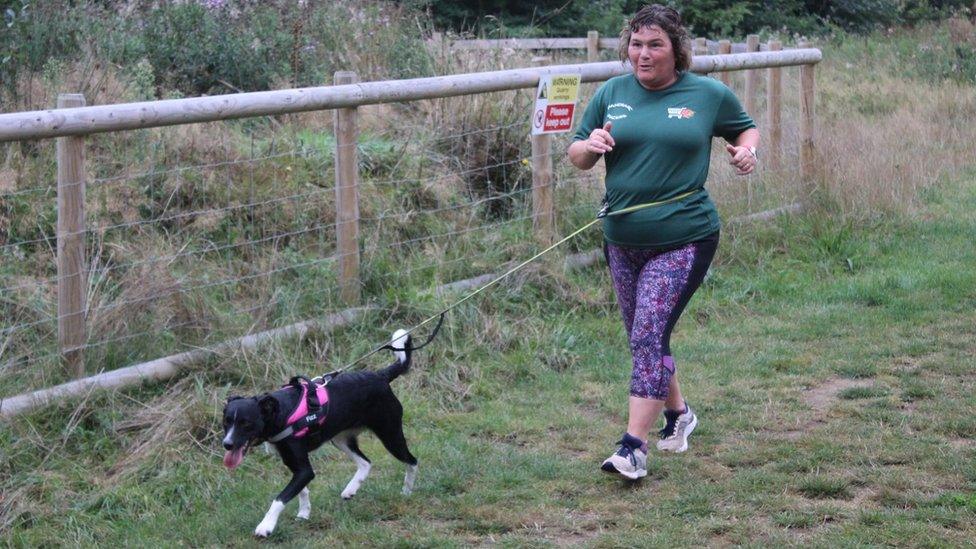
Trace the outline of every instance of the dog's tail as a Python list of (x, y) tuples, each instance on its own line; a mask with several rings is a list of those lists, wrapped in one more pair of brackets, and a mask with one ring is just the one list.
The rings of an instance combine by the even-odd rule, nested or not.
[(409, 370), (411, 359), (411, 339), (406, 330), (400, 329), (393, 333), (391, 345), (396, 349), (394, 353), (396, 357), (396, 361), (381, 372), (390, 382)]

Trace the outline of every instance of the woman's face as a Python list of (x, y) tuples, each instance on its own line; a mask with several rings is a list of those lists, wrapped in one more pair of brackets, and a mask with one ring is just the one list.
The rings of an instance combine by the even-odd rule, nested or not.
[(668, 86), (676, 79), (675, 64), (675, 57), (671, 41), (667, 34), (658, 25), (651, 25), (632, 33), (628, 47), (628, 56), (638, 81), (647, 89), (658, 89)]

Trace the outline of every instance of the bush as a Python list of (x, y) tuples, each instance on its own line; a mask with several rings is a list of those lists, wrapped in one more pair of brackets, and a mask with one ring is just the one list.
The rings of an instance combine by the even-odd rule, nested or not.
[(898, 0), (835, 0), (831, 2), (823, 2), (824, 8), (817, 13), (825, 21), (848, 31), (859, 32), (866, 32), (896, 24), (900, 22)]
[(16, 90), (17, 79), (21, 74), (40, 71), (49, 60), (76, 54), (80, 51), (79, 37), (85, 28), (83, 17), (63, 17), (64, 12), (68, 7), (64, 1), (55, 1), (33, 4), (28, 0), (0, 0), (0, 10), (3, 14), (0, 36), (0, 82), (7, 93), (14, 94)]
[[(140, 80), (136, 84), (140, 95), (150, 94), (160, 98), (176, 93), (188, 95), (264, 90), (274, 87), (322, 85), (331, 81), (335, 70), (357, 70), (362, 80), (382, 78), (406, 78), (432, 74), (432, 65), (421, 37), (428, 27), (411, 7), (383, 1), (349, 0), (298, 3), (293, 0), (254, 1), (250, 0), (188, 0), (179, 2), (139, 3), (116, 9), (115, 2), (56, 0), (40, 3), (27, 0), (0, 0), (0, 29), (0, 84), (7, 96), (15, 101), (29, 94), (27, 83), (47, 66), (110, 62)], [(144, 77), (151, 74), (153, 90), (146, 90)]]
[(900, 0), (899, 5), (899, 23), (913, 26), (921, 23), (943, 19), (956, 13), (968, 11), (974, 4), (968, 0)]
[[(900, 24), (914, 24), (944, 18), (956, 11), (969, 9), (969, 0), (669, 0), (656, 0), (679, 10), (695, 35), (711, 37), (738, 37), (766, 30), (808, 35), (821, 34), (837, 29), (860, 33)], [(440, 0), (414, 0), (430, 9), (436, 25), (456, 30), (472, 30), (481, 35), (523, 36), (532, 35), (565, 36), (582, 36), (589, 30), (598, 30), (603, 34), (616, 35), (624, 21), (649, 1), (619, 0), (602, 0), (590, 2), (565, 2), (561, 0), (537, 0), (529, 2), (510, 0), (492, 0), (469, 4)]]
[(976, 26), (968, 20), (960, 17), (956, 17), (949, 20), (947, 25), (941, 27), (917, 47), (910, 50), (899, 50), (900, 63), (913, 68), (918, 77), (937, 81), (946, 79), (966, 83), (976, 83)]
[(210, 9), (195, 3), (165, 5), (148, 15), (141, 38), (142, 48), (156, 75), (156, 84), (159, 89), (175, 89), (187, 94), (196, 95), (209, 93), (217, 88), (229, 93), (237, 89), (248, 91), (269, 89), (275, 77), (287, 71), (276, 52), (288, 48), (288, 36), (276, 30), (281, 22), (274, 11), (258, 8), (244, 25), (232, 18), (228, 9)]
[(747, 22), (759, 7), (759, 3), (754, 1), (747, 1), (743, 2), (728, 0), (692, 0), (679, 2), (668, 2), (676, 9), (680, 11), (685, 22), (690, 27), (693, 34), (697, 36), (726, 37), (751, 31), (753, 26)]

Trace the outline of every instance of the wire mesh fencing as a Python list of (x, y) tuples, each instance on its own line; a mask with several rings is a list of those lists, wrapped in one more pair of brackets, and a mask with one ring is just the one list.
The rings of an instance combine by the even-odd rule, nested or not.
[[(256, 118), (97, 135), (89, 137), (83, 237), (85, 242), (85, 362), (89, 373), (104, 371), (321, 316), (343, 308), (339, 263), (353, 253), (358, 259), (362, 300), (385, 306), (442, 284), (502, 270), (541, 249), (532, 232), (541, 214), (531, 201), (535, 189), (529, 121), (533, 92), (511, 91), (359, 107), (359, 133), (354, 145), (339, 144), (330, 119), (319, 114)], [(7, 169), (16, 175), (0, 191), (0, 313), (0, 389), (7, 395), (51, 385), (71, 377), (62, 367), (58, 337), (57, 206), (54, 141), (31, 143), (29, 154), (8, 155)], [(783, 120), (785, 150), (778, 170), (764, 165), (751, 177), (735, 177), (723, 145), (715, 144), (708, 188), (726, 221), (801, 201), (805, 190), (797, 184), (797, 105), (787, 100)], [(551, 158), (556, 234), (566, 234), (592, 219), (603, 196), (601, 165), (584, 173), (572, 167), (565, 156), (573, 134), (561, 134), (543, 154)], [(359, 199), (356, 217), (339, 221), (336, 196), (349, 183), (336, 180), (337, 151), (345, 145), (356, 149)], [(346, 222), (358, 225), (359, 239), (355, 251), (337, 249), (337, 228)], [(600, 244), (598, 229), (568, 244), (564, 253), (591, 250)], [(788, 76), (784, 87), (796, 85)]]

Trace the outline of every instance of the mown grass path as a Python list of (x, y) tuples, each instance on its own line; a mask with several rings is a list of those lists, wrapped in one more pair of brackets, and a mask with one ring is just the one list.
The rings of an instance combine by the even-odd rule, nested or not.
[[(518, 302), (541, 297), (539, 291), (498, 305), (497, 329), (510, 334), (502, 345), (479, 333), (453, 343), (457, 392), (436, 394), (445, 383), (423, 383), (423, 373), (396, 383), (406, 409), (406, 433), (420, 464), (416, 493), (407, 499), (399, 494), (403, 470), (371, 437), (364, 437), (364, 451), (374, 459), (374, 472), (352, 502), (337, 497), (354, 469), (336, 450), (323, 449), (314, 460), (318, 475), (312, 486), (312, 516), (308, 522), (294, 520), (295, 504), (286, 509), (270, 542), (290, 546), (464, 546), (496, 544), (511, 546), (889, 545), (931, 546), (966, 545), (976, 536), (976, 187), (971, 179), (927, 196), (926, 207), (910, 222), (839, 226), (813, 218), (785, 219), (725, 238), (718, 266), (677, 327), (673, 343), (685, 392), (701, 419), (689, 452), (679, 455), (651, 454), (648, 479), (632, 485), (604, 475), (597, 468), (623, 430), (630, 360), (604, 271), (596, 268), (571, 276), (576, 294), (591, 297), (555, 310)], [(222, 471), (215, 433), (188, 433), (179, 448), (163, 448), (151, 467), (117, 480), (111, 475), (132, 447), (117, 443), (110, 422), (80, 421), (62, 441), (64, 416), (52, 411), (6, 429), (0, 437), (6, 458), (1, 470), (8, 512), (11, 497), (24, 498), (3, 536), (6, 544), (29, 546), (56, 544), (243, 546), (260, 544), (249, 535), (287, 476), (277, 458), (253, 451), (234, 476)], [(425, 369), (425, 356), (419, 356), (415, 368)]]

